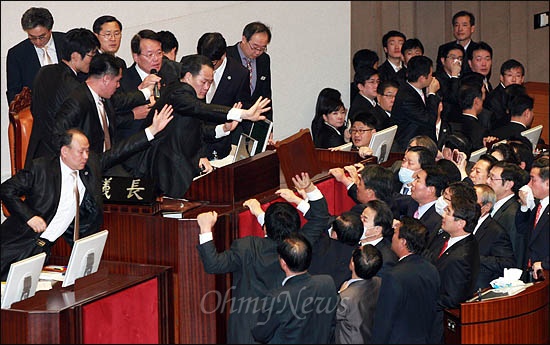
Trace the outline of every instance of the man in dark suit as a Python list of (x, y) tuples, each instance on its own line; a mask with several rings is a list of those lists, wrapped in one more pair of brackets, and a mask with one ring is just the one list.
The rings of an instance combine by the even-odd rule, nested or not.
[(282, 286), (270, 292), (267, 297), (256, 324), (252, 331), (255, 340), (263, 343), (284, 344), (300, 344), (308, 342), (322, 344), (332, 343), (334, 335), (335, 317), (338, 298), (332, 278), (327, 275), (311, 275), (308, 270), (312, 254), (311, 245), (306, 237), (299, 233), (292, 233), (278, 245), (279, 263), (286, 276)]
[(340, 301), (336, 313), (335, 344), (361, 344), (370, 343), (375, 312), (381, 284), (381, 278), (376, 275), (382, 264), (382, 256), (379, 250), (371, 245), (366, 245), (359, 248), (354, 248), (349, 264), (349, 268), (351, 271), (351, 279), (345, 282), (339, 291), (340, 297)]
[[(444, 51), (449, 46), (455, 44), (459, 44), (462, 46), (466, 56), (471, 51), (473, 44), (472, 35), (475, 31), (475, 16), (470, 12), (462, 10), (454, 14), (452, 20), (454, 41), (448, 42), (438, 47), (437, 62), (437, 66), (436, 70), (439, 71), (443, 69), (443, 65), (441, 59), (445, 57)], [(463, 63), (461, 67), (461, 74), (462, 74), (472, 71), (468, 63)]]
[(448, 122), (460, 122), (459, 118), (461, 111), (458, 100), (458, 92), (460, 81), (461, 66), (465, 65), (464, 50), (461, 45), (452, 43), (445, 46), (442, 51), (443, 56), (437, 61), (438, 65), (442, 65), (442, 67), (434, 73), (434, 77), (439, 81), (440, 85), (439, 94), (442, 98), (443, 106), (441, 117)]
[[(198, 251), (206, 272), (213, 274), (219, 274), (232, 273), (232, 298), (234, 302), (230, 309), (227, 343), (254, 343), (251, 330), (256, 326), (260, 308), (251, 308), (242, 303), (262, 299), (272, 290), (280, 287), (285, 277), (284, 273), (279, 264), (277, 245), (293, 232), (298, 231), (304, 234), (310, 243), (315, 243), (317, 239), (326, 228), (329, 217), (327, 203), (320, 191), (312, 184), (307, 173), (293, 177), (293, 182), (297, 187), (305, 190), (309, 199), (310, 210), (305, 214), (307, 222), (300, 231), (300, 216), (294, 207), (288, 203), (277, 202), (270, 205), (267, 209), (264, 216), (265, 221), (263, 228), (267, 237), (250, 236), (234, 240), (230, 248), (219, 254), (213, 242), (212, 229), (215, 224), (217, 215), (214, 211), (200, 214), (196, 217), (200, 228)], [(252, 214), (257, 216), (263, 212), (258, 201), (254, 199), (246, 200), (243, 205), (250, 208)], [(331, 280), (332, 293), (336, 294), (334, 284)], [(284, 193), (295, 193), (285, 189)]]
[(481, 215), (473, 232), (479, 244), (480, 260), (480, 270), (475, 289), (482, 289), (490, 287), (490, 282), (502, 276), (505, 268), (511, 268), (515, 267), (515, 260), (511, 242), (508, 233), (495, 221), (490, 217), (490, 212), (496, 201), (496, 193), (486, 184), (479, 184), (474, 186), (477, 196), (477, 202), (481, 208)]
[[(518, 224), (518, 232), (525, 233), (528, 239), (527, 260), (524, 264), (523, 268), (532, 267), (533, 279), (541, 279), (542, 270), (549, 270), (550, 266), (549, 255), (550, 251), (549, 246), (550, 241), (549, 210), (549, 160), (547, 156), (538, 158), (533, 164), (530, 174), (530, 181), (528, 185), (532, 188), (533, 195), (537, 200), (533, 208), (529, 209), (527, 205), (526, 193), (520, 190), (521, 208), (516, 215), (516, 222)], [(544, 278), (549, 279), (549, 277)]]
[[(492, 136), (496, 137), (500, 140), (520, 140), (524, 138), (520, 133), (530, 128), (534, 119), (533, 106), (534, 108), (534, 99), (526, 94), (520, 93), (511, 98), (508, 104), (511, 117), (510, 122), (492, 131)], [(530, 145), (533, 150), (534, 148)]]
[(60, 52), (61, 59), (59, 63), (45, 66), (39, 70), (34, 81), (32, 91), (31, 111), (33, 118), (33, 127), (30, 138), (25, 162), (30, 163), (32, 159), (44, 156), (55, 156), (57, 152), (52, 136), (55, 125), (56, 113), (71, 92), (81, 84), (76, 75), (80, 72), (87, 74), (92, 58), (96, 53), (99, 46), (98, 40), (90, 30), (77, 28), (68, 31), (65, 37), (65, 44)]
[(349, 119), (353, 122), (356, 114), (363, 112), (371, 112), (377, 104), (377, 88), (380, 82), (378, 71), (373, 68), (368, 67), (364, 67), (356, 70), (354, 77), (354, 81), (359, 91), (359, 93), (351, 105), (348, 113)]
[(121, 22), (116, 17), (109, 15), (104, 15), (97, 18), (92, 25), (92, 29), (100, 43), (99, 52), (111, 54), (115, 56), (123, 66), (123, 70), (127, 68), (126, 62), (121, 58), (116, 55), (120, 47), (123, 27)]
[(493, 52), (492, 47), (486, 42), (481, 41), (476, 43), (472, 43), (472, 48), (467, 50), (467, 55), (468, 63), (470, 67), (472, 72), (480, 73), (484, 78), (483, 82), (488, 92), (492, 92), (493, 88), (490, 82), (492, 64), (492, 60)]
[[(250, 105), (250, 93), (249, 74), (247, 69), (237, 60), (231, 57), (227, 56), (227, 46), (224, 37), (218, 32), (204, 33), (199, 40), (197, 46), (197, 53), (208, 57), (214, 65), (214, 80), (209, 89), (206, 95), (206, 103), (225, 105), (231, 107), (240, 102), (247, 109)], [(225, 157), (231, 152), (231, 138), (229, 131), (226, 135), (212, 142), (207, 143), (208, 148), (207, 155), (209, 159), (219, 158), (220, 159)]]
[[(272, 37), (270, 28), (266, 25), (260, 22), (251, 22), (244, 27), (241, 41), (232, 46), (227, 47), (227, 56), (235, 59), (241, 63), (249, 72), (250, 94), (251, 102), (254, 102), (260, 97), (272, 99), (271, 79), (270, 57), (267, 53), (267, 47), (270, 42)], [(241, 133), (250, 133), (252, 123), (246, 121), (239, 125), (232, 135), (232, 143), (236, 145)], [(273, 121), (273, 109), (266, 113), (266, 118)]]
[(461, 126), (455, 133), (460, 133), (466, 138), (470, 138), (470, 152), (464, 152), (467, 154), (485, 147), (485, 142), (490, 141), (497, 138), (492, 138), (488, 135), (488, 131), (483, 126), (478, 119), (478, 115), (483, 111), (483, 103), (486, 93), (485, 87), (481, 87), (472, 85), (462, 85), (458, 92), (458, 97), (460, 108), (462, 111), (460, 118)]
[(439, 297), (440, 279), (437, 269), (428, 261), (420, 255), (424, 247), (427, 234), (426, 229), (419, 220), (404, 216), (396, 226), (392, 238), (392, 249), (399, 258), (399, 260), (394, 267), (382, 276), (382, 282), (374, 316), (371, 343), (377, 344), (418, 343), (436, 343), (431, 335), (443, 332), (443, 323), (436, 323), (436, 308)]
[(149, 141), (171, 121), (171, 109), (167, 107), (156, 114), (152, 126), (99, 155), (89, 149), (90, 145), (84, 133), (75, 128), (69, 129), (59, 136), (58, 157), (41, 157), (32, 161), (28, 168), (20, 171), (2, 184), (0, 188), (0, 198), (11, 214), (2, 224), (0, 229), (1, 247), (1, 267), (0, 274), (2, 281), (6, 279), (11, 264), (45, 251), (49, 257), (51, 248), (62, 235), (69, 245), (73, 246), (74, 225), (73, 221), (76, 213), (76, 200), (73, 187), (77, 182), (80, 197), (78, 238), (84, 237), (99, 231), (103, 218), (102, 175), (107, 169), (125, 156), (149, 146)]
[(393, 119), (391, 116), (392, 109), (399, 86), (398, 82), (391, 80), (386, 81), (381, 81), (377, 88), (377, 104), (371, 111), (378, 123), (376, 126), (376, 130), (379, 131), (389, 127), (395, 124)]
[(397, 81), (397, 72), (403, 68), (403, 59), (401, 51), (402, 46), (406, 40), (406, 36), (400, 32), (395, 30), (391, 30), (382, 36), (382, 45), (387, 60), (378, 67), (379, 76), (381, 81), (392, 80)]
[[(440, 98), (436, 93), (439, 89), (439, 83), (436, 79), (432, 77), (432, 60), (425, 56), (415, 56), (409, 60), (407, 78), (407, 83), (400, 87), (395, 100), (392, 111), (392, 117), (398, 126), (396, 137), (392, 146), (392, 152), (404, 152), (407, 147), (409, 140), (416, 135), (427, 135), (435, 141), (437, 141), (435, 132), (436, 126), (437, 114)], [(427, 88), (426, 96), (422, 89)]]
[(7, 97), (9, 104), (19, 92), (26, 86), (32, 89), (34, 79), (40, 67), (45, 65), (59, 62), (62, 58), (61, 53), (64, 47), (64, 33), (58, 32), (52, 32), (54, 21), (52, 16), (48, 9), (42, 8), (30, 7), (23, 15), (21, 19), (22, 28), (29, 37), (8, 50), (6, 64), (7, 86)]

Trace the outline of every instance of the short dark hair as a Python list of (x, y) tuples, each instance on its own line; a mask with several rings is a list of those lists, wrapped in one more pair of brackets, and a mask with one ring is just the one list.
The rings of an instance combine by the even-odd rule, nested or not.
[(49, 10), (45, 8), (35, 7), (31, 7), (22, 14), (21, 21), (22, 30), (26, 31), (34, 28), (38, 26), (42, 26), (49, 30), (52, 30), (54, 22), (53, 17)]
[(444, 146), (452, 150), (457, 149), (461, 152), (465, 153), (467, 157), (465, 158), (469, 159), (471, 154), (472, 149), (472, 145), (470, 139), (458, 132), (451, 134), (446, 137), (444, 142)]
[(532, 110), (534, 106), (534, 99), (526, 94), (520, 93), (511, 97), (508, 103), (508, 106), (510, 114), (513, 117), (521, 116), (526, 109)]
[(523, 77), (525, 73), (525, 69), (523, 65), (518, 61), (514, 59), (508, 59), (501, 65), (500, 72), (501, 75), (504, 76), (505, 72), (510, 70), (513, 68), (521, 68), (521, 72)]
[(539, 157), (534, 161), (532, 167), (530, 168), (536, 168), (540, 169), (539, 175), (542, 180), (544, 181), (548, 181), (549, 177), (549, 161), (548, 157)]
[(131, 42), (131, 50), (133, 54), (141, 54), (141, 50), (140, 43), (142, 39), (148, 39), (152, 40), (157, 41), (162, 44), (162, 42), (160, 38), (157, 34), (157, 33), (152, 30), (148, 29), (145, 29), (140, 31), (132, 37)]
[(438, 151), (437, 143), (430, 137), (427, 135), (417, 135), (410, 139), (408, 147), (411, 147), (410, 143), (411, 143), (416, 140), (416, 145), (414, 146), (422, 146), (427, 148), (433, 153), (434, 157), (437, 157)]
[(375, 63), (379, 61), (378, 55), (375, 51), (368, 49), (360, 49), (354, 53), (352, 61), (353, 67), (355, 72), (359, 68), (366, 66), (373, 68)]
[(435, 163), (435, 159), (436, 157), (431, 150), (426, 147), (416, 145), (418, 146), (412, 146), (410, 147), (405, 151), (410, 152), (414, 152), (418, 154), (419, 158), (419, 163), (422, 169), (423, 167), (430, 165), (434, 165)]
[(418, 48), (422, 51), (422, 54), (424, 54), (424, 47), (420, 40), (416, 38), (410, 38), (405, 41), (401, 48), (401, 53), (404, 55), (407, 50)]
[[(465, 232), (472, 233), (476, 226), (481, 213), (480, 205), (477, 202), (477, 193), (476, 195), (476, 199), (472, 200), (468, 197), (459, 193), (454, 193), (451, 197), (451, 203), (453, 210), (453, 216), (460, 219), (464, 220), (466, 223), (463, 229)], [(475, 188), (474, 191), (475, 194)]]
[(473, 185), (467, 182), (463, 181), (459, 181), (457, 182), (453, 182), (449, 184), (448, 189), (450, 191), (452, 195), (457, 194), (458, 194), (462, 195), (471, 200), (475, 202), (477, 201), (477, 195), (474, 188), (473, 189)]
[(446, 58), (450, 51), (454, 50), (458, 50), (462, 51), (463, 55), (463, 59), (465, 58), (465, 54), (464, 47), (461, 45), (455, 42), (452, 42), (454, 43), (444, 45), (442, 50), (441, 53), (442, 53), (441, 57)]
[(404, 42), (406, 40), (406, 36), (401, 32), (396, 30), (391, 30), (387, 32), (387, 33), (383, 35), (382, 40), (382, 46), (386, 48), (387, 48), (387, 44), (388, 40), (392, 37), (399, 37), (403, 38)]
[(197, 76), (201, 71), (203, 64), (213, 68), (212, 61), (207, 57), (203, 55), (197, 54), (187, 55), (182, 57), (180, 61), (181, 65), (181, 70), (180, 77), (184, 77), (188, 71), (192, 76)]
[(266, 209), (264, 220), (265, 220), (264, 224), (267, 236), (272, 239), (278, 242), (289, 236), (290, 233), (300, 230), (301, 222), (300, 217), (296, 209), (290, 204), (286, 202), (275, 202)]
[(472, 107), (476, 98), (483, 100), (483, 95), (481, 87), (470, 85), (461, 85), (458, 92), (459, 104), (462, 110), (473, 108)]
[(398, 89), (400, 85), (399, 84), (396, 80), (390, 79), (386, 80), (383, 80), (379, 83), (377, 88), (377, 92), (379, 95), (383, 95), (386, 89), (390, 87), (393, 87)]
[(526, 163), (524, 168), (527, 172), (531, 169), (534, 159), (532, 143), (528, 140), (520, 140), (510, 139), (507, 143), (512, 149), (520, 160), (520, 164), (522, 162)]
[(243, 30), (242, 35), (246, 37), (247, 41), (249, 41), (254, 34), (259, 33), (266, 33), (268, 37), (268, 43), (272, 42), (271, 41), (272, 36), (270, 28), (265, 24), (260, 22), (251, 22), (245, 26)]
[[(439, 197), (443, 191), (448, 185), (449, 181), (449, 178), (447, 174), (447, 171), (442, 168), (441, 165), (430, 165), (423, 168), (427, 175), (425, 182), (426, 186), (432, 186), (436, 189), (435, 196)], [(451, 161), (445, 160), (451, 164), (456, 167)], [(459, 176), (460, 178), (460, 172), (458, 172)]]
[(376, 213), (376, 215), (373, 221), (374, 226), (382, 226), (382, 235), (387, 238), (391, 238), (393, 234), (393, 214), (390, 208), (386, 202), (379, 200), (370, 200), (364, 204), (365, 208), (369, 208), (373, 209)]
[(64, 37), (64, 46), (61, 50), (61, 56), (62, 60), (69, 61), (71, 60), (71, 56), (73, 52), (77, 52), (81, 56), (82, 60), (88, 53), (98, 51), (96, 50), (100, 47), (100, 43), (96, 35), (91, 31), (87, 29), (83, 28), (75, 28), (68, 31)]
[(383, 265), (383, 258), (381, 253), (376, 247), (371, 244), (367, 244), (360, 247), (354, 249), (352, 253), (352, 260), (354, 264), (355, 272), (357, 276), (363, 279), (369, 279), (375, 276)]
[(73, 136), (75, 134), (80, 134), (84, 136), (86, 136), (84, 132), (82, 132), (82, 130), (78, 128), (71, 128), (59, 133), (55, 136), (55, 141), (57, 149), (58, 154), (60, 154), (61, 148), (65, 146), (70, 146), (72, 142)]
[(512, 181), (514, 184), (512, 190), (517, 197), (521, 187), (529, 182), (529, 175), (526, 171), (522, 169), (516, 164), (503, 161), (499, 161), (494, 164), (492, 168), (498, 167), (502, 169), (501, 176), (502, 182), (504, 185), (504, 181)]
[(169, 31), (164, 30), (162, 31), (157, 32), (157, 34), (160, 39), (163, 52), (166, 53), (170, 52), (171, 50), (175, 48), (176, 54), (179, 48), (179, 44), (177, 39), (173, 33)]
[(212, 60), (220, 60), (222, 56), (226, 53), (227, 44), (225, 39), (221, 33), (217, 32), (209, 32), (203, 34), (199, 39), (197, 45), (197, 53), (205, 56)]
[(332, 224), (332, 228), (337, 235), (339, 241), (349, 245), (357, 245), (359, 242), (364, 230), (363, 225), (361, 221), (360, 216), (350, 211), (347, 211), (336, 217), (335, 218)]
[(365, 66), (367, 67), (362, 67), (356, 70), (354, 76), (354, 81), (355, 85), (362, 84), (363, 84), (368, 80), (374, 75), (378, 75), (379, 73), (377, 70), (371, 67)]
[(492, 154), (494, 152), (499, 152), (503, 157), (503, 161), (517, 165), (521, 162), (519, 158), (512, 148), (506, 143), (497, 143), (499, 144), (494, 144), (488, 151), (489, 154)]
[(121, 72), (124, 67), (121, 60), (117, 59), (114, 55), (108, 54), (96, 54), (92, 59), (90, 63), (89, 71), (88, 75), (91, 77), (100, 77), (104, 75), (118, 76)]
[(468, 16), (469, 17), (470, 25), (473, 26), (475, 25), (475, 19), (474, 15), (470, 12), (463, 10), (461, 10), (453, 15), (452, 20), (453, 27), (456, 21), (458, 17)]
[(478, 41), (480, 42), (471, 42), (472, 48), (467, 50), (467, 55), (468, 60), (472, 60), (474, 52), (480, 50), (484, 50), (489, 52), (492, 59), (493, 55), (493, 50), (491, 46), (487, 43), (483, 41)]
[(92, 29), (94, 33), (99, 34), (104, 23), (116, 22), (119, 27), (119, 28), (122, 32), (123, 27), (121, 22), (115, 17), (111, 15), (105, 15), (99, 17), (95, 20), (93, 24)]
[[(456, 164), (449, 160), (444, 158), (437, 160), (436, 165), (444, 171), (446, 175), (446, 180), (447, 178), (448, 182), (453, 182), (460, 181), (462, 178), (460, 171), (456, 165)], [(436, 195), (440, 197), (441, 194)]]
[(410, 253), (415, 253), (420, 254), (424, 249), (426, 245), (427, 241), (428, 233), (427, 229), (421, 221), (412, 217), (408, 216), (403, 216), (400, 220), (401, 226), (399, 227), (399, 231), (398, 238), (404, 238), (406, 241), (406, 247)]
[(407, 65), (407, 81), (412, 82), (416, 82), (422, 76), (428, 77), (433, 66), (433, 62), (429, 57), (421, 55), (422, 56), (415, 56), (410, 59)]
[(277, 252), (281, 258), (285, 261), (290, 271), (295, 272), (301, 272), (307, 270), (310, 266), (312, 255), (312, 247), (309, 241), (303, 234), (296, 232), (292, 232), (284, 239), (278, 243)]
[(352, 126), (355, 122), (360, 122), (372, 129), (377, 129), (379, 125), (378, 121), (376, 118), (371, 112), (367, 111), (361, 111), (356, 113), (352, 121), (351, 122)]
[(391, 169), (382, 166), (377, 164), (367, 164), (364, 168), (361, 173), (361, 178), (364, 184), (365, 188), (373, 190), (376, 198), (383, 201), (388, 203), (392, 200), (393, 180), (393, 174)]

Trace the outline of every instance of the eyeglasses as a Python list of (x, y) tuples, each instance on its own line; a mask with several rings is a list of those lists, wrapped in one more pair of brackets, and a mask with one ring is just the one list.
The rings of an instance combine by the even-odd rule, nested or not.
[(374, 129), (352, 129), (354, 128), (350, 129), (350, 133), (353, 134), (357, 133), (362, 134), (366, 133), (364, 132), (369, 132), (373, 130)]
[(463, 61), (463, 57), (461, 56), (450, 55), (446, 57), (452, 60), (456, 59), (460, 61)]
[(108, 39), (112, 37), (115, 38), (117, 38), (121, 36), (121, 31), (117, 31), (113, 32), (106, 32), (102, 34), (100, 33), (101, 34), (97, 34), (105, 39)]
[(490, 179), (494, 181), (498, 181), (507, 180), (505, 179), (499, 178), (495, 178), (492, 174), (489, 174), (488, 177), (488, 179)]
[(248, 43), (248, 44), (250, 48), (251, 49), (262, 53), (267, 51), (267, 46), (263, 47), (261, 47), (253, 46), (250, 42), (249, 40)]
[(163, 56), (163, 52), (160, 50), (156, 52), (153, 52), (145, 54), (139, 54), (150, 60), (154, 58), (152, 57), (156, 57), (159, 58)]
[(28, 35), (29, 40), (32, 41), (43, 41), (47, 39), (47, 34), (42, 34), (44, 35), (36, 36)]

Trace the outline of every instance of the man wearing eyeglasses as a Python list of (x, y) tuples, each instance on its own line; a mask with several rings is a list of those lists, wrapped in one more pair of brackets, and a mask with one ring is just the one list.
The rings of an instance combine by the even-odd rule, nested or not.
[(106, 53), (114, 55), (123, 65), (125, 70), (127, 67), (126, 62), (121, 58), (116, 55), (120, 47), (122, 34), (122, 24), (116, 17), (109, 15), (105, 15), (97, 18), (94, 22), (92, 28), (100, 43), (99, 53)]
[[(251, 102), (255, 102), (260, 97), (272, 99), (270, 57), (267, 53), (267, 47), (271, 40), (272, 35), (269, 27), (261, 22), (253, 22), (246, 25), (243, 31), (241, 41), (232, 46), (227, 47), (227, 56), (236, 59), (242, 63), (245, 68), (249, 71)], [(232, 134), (232, 143), (237, 144), (241, 133), (249, 133), (253, 124), (249, 121), (243, 121)], [(268, 120), (273, 121), (273, 109), (264, 114)]]
[(368, 67), (364, 67), (355, 72), (354, 81), (359, 91), (358, 95), (350, 106), (349, 115), (350, 120), (353, 121), (357, 113), (367, 111), (371, 112), (377, 103), (377, 88), (380, 82), (379, 74), (374, 68)]
[(8, 103), (12, 101), (17, 94), (26, 86), (32, 89), (33, 80), (41, 66), (56, 63), (61, 61), (61, 54), (64, 44), (64, 33), (52, 31), (54, 22), (53, 17), (47, 8), (42, 8), (30, 7), (23, 15), (21, 19), (21, 24), (22, 28), (27, 34), (28, 38), (22, 41), (8, 50), (6, 65), (7, 79), (7, 95)]

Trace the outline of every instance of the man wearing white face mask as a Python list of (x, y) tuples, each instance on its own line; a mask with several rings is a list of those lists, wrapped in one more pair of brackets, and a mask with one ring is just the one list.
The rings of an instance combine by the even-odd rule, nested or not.
[(398, 182), (394, 180), (394, 192), (404, 195), (411, 195), (411, 187), (410, 183), (414, 180), (413, 175), (414, 173), (420, 171), (425, 166), (435, 164), (435, 156), (430, 150), (422, 146), (412, 146), (407, 149), (404, 156), (401, 167), (396, 175), (400, 181)]
[(385, 271), (390, 269), (397, 263), (398, 259), (397, 255), (391, 250), (391, 239), (393, 235), (393, 230), (392, 226), (393, 222), (393, 214), (390, 208), (385, 202), (378, 200), (372, 200), (365, 203), (365, 208), (361, 215), (361, 221), (363, 222), (364, 232), (359, 243), (360, 246), (370, 244), (377, 248), (382, 253), (383, 265), (376, 275), (381, 277)]

